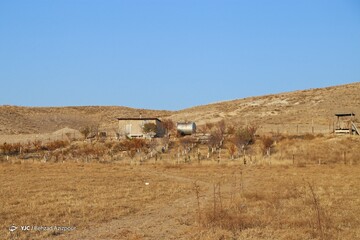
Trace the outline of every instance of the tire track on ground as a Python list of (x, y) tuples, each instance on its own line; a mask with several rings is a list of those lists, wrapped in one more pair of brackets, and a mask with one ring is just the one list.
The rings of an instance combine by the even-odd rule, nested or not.
[[(82, 230), (67, 233), (67, 234), (57, 236), (56, 239), (119, 239), (120, 236), (123, 239), (188, 239), (194, 226), (194, 221), (193, 217), (197, 207), (195, 193), (191, 193), (166, 204), (159, 204), (150, 206), (143, 210), (132, 215), (125, 216), (120, 219), (118, 219)], [(195, 180), (191, 178), (179, 176), (154, 170), (147, 169), (147, 173), (151, 173), (153, 175), (161, 176), (170, 180), (184, 183), (193, 184)], [(206, 191), (202, 191), (202, 198), (207, 199), (211, 194), (211, 184), (203, 181), (196, 181), (201, 189), (207, 189)]]

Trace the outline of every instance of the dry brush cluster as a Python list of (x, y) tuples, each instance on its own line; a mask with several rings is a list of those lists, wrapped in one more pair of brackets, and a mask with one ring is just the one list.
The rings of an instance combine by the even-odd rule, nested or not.
[(360, 143), (360, 139), (355, 136), (339, 136), (307, 133), (294, 135), (288, 134), (270, 133), (259, 136), (257, 132), (258, 127), (255, 125), (241, 126), (227, 125), (222, 121), (215, 124), (207, 124), (202, 127), (202, 131), (208, 133), (210, 137), (208, 142), (209, 152), (214, 156), (220, 157), (220, 153), (223, 148), (227, 154), (225, 158), (233, 160), (242, 159), (244, 163), (272, 163), (295, 164), (299, 166), (304, 166), (307, 164), (330, 164), (334, 163), (355, 164), (359, 162), (357, 147)]
[[(252, 124), (245, 126), (230, 125), (223, 120), (216, 123), (207, 123), (199, 128), (199, 135), (205, 137), (205, 141), (200, 140), (193, 136), (177, 136), (169, 133), (174, 133), (174, 123), (170, 120), (165, 120), (166, 132), (174, 137), (167, 136), (161, 139), (144, 140), (140, 139), (107, 140), (101, 137), (97, 137), (83, 141), (76, 141), (72, 139), (47, 142), (36, 141), (25, 143), (5, 143), (0, 146), (0, 159), (4, 161), (12, 157), (20, 159), (42, 159), (46, 161), (63, 161), (67, 160), (88, 161), (99, 161), (103, 162), (128, 159), (142, 162), (149, 159), (163, 159), (174, 160), (178, 162), (191, 162), (191, 158), (198, 163), (203, 160), (221, 161), (226, 159), (238, 161), (244, 164), (273, 163), (295, 164), (299, 166), (305, 166), (309, 163), (323, 164), (336, 163), (355, 164), (359, 161), (356, 149), (360, 140), (354, 137), (340, 137), (308, 134), (300, 135), (270, 134), (259, 136), (257, 132), (258, 126)], [(85, 139), (97, 132), (97, 127), (86, 127), (81, 130)], [(156, 125), (145, 125), (146, 131), (153, 132)]]
[[(200, 238), (211, 239), (219, 238), (228, 239), (245, 239), (248, 233), (266, 239), (271, 237), (263, 234), (268, 231), (276, 229), (280, 235), (286, 233), (293, 239), (338, 239), (344, 237), (343, 239), (352, 239), (348, 237), (356, 235), (355, 227), (359, 221), (355, 214), (343, 213), (344, 209), (348, 209), (347, 205), (354, 207), (354, 200), (357, 196), (349, 197), (349, 193), (358, 195), (356, 188), (344, 189), (341, 185), (348, 181), (355, 183), (356, 179), (341, 180), (338, 184), (332, 184), (330, 180), (336, 171), (331, 169), (331, 173), (317, 174), (313, 175), (312, 170), (300, 170), (302, 176), (294, 177), (294, 173), (299, 171), (299, 168), (279, 167), (271, 169), (256, 169), (251, 172), (247, 171), (247, 176), (243, 177), (242, 170), (235, 172), (231, 175), (223, 175), (220, 180), (216, 179), (210, 188), (195, 182), (193, 184), (193, 191), (196, 202), (194, 212), (194, 220), (202, 234)], [(281, 171), (278, 178), (273, 178), (276, 171)], [(350, 171), (350, 175), (354, 176), (355, 172), (347, 169), (344, 171)], [(260, 183), (251, 183), (250, 179), (258, 181)], [(222, 237), (215, 234), (221, 232)], [(353, 209), (357, 213), (358, 207)], [(277, 239), (276, 235), (270, 238)], [(345, 170), (340, 168), (339, 172)], [(353, 231), (348, 232), (349, 228)]]
[(90, 160), (98, 161), (115, 160), (121, 158), (128, 157), (133, 158), (139, 153), (146, 155), (150, 151), (155, 149), (158, 144), (156, 141), (152, 141), (140, 139), (125, 139), (127, 140), (105, 142), (99, 141), (95, 141), (91, 142), (87, 141), (72, 141), (74, 142), (59, 140), (48, 142), (35, 141), (24, 144), (20, 143), (3, 143), (0, 147), (0, 155), (4, 161), (10, 158), (20, 159), (24, 160), (29, 159), (40, 159), (46, 161), (52, 161), (54, 162), (67, 160), (86, 161), (92, 161)]

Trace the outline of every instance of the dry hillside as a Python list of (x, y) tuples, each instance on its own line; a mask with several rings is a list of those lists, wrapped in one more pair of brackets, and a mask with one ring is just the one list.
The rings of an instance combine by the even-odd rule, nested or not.
[(106, 106), (95, 106), (73, 107), (30, 107), (8, 106), (0, 106), (0, 134), (19, 134), (42, 133), (46, 133), (53, 132), (66, 127), (74, 129), (78, 129), (84, 126), (91, 125), (98, 125), (102, 128), (110, 128), (116, 121), (115, 117), (136, 117), (141, 114), (144, 116), (155, 116), (160, 117), (169, 115), (169, 111), (162, 111), (130, 108), (126, 107)]
[(224, 119), (238, 124), (255, 123), (260, 126), (264, 131), (276, 131), (294, 133), (297, 131), (297, 126), (299, 126), (299, 131), (303, 133), (312, 130), (311, 125), (314, 125), (315, 132), (320, 132), (325, 133), (332, 129), (332, 124), (335, 119), (334, 114), (340, 112), (353, 112), (360, 115), (360, 83), (354, 83), (345, 85), (323, 88), (299, 91), (241, 99), (194, 107), (177, 112), (171, 116), (176, 120), (192, 120), (200, 124), (207, 122), (215, 122)]
[(30, 134), (49, 133), (65, 128), (76, 129), (88, 125), (98, 125), (102, 129), (111, 130), (117, 127), (115, 117), (136, 117), (140, 115), (150, 117), (169, 117), (176, 121), (181, 120), (197, 121), (198, 126), (207, 122), (215, 122), (223, 119), (238, 124), (247, 124), (254, 123), (260, 126), (260, 131), (276, 131), (294, 133), (298, 131), (302, 133), (311, 131), (313, 125), (316, 133), (320, 132), (325, 133), (331, 131), (334, 119), (334, 112), (353, 112), (360, 115), (360, 82), (344, 85), (324, 88), (299, 91), (241, 99), (194, 107), (175, 112), (139, 109), (123, 107), (107, 106), (67, 107), (34, 107), (0, 106), (0, 135), (19, 134)]

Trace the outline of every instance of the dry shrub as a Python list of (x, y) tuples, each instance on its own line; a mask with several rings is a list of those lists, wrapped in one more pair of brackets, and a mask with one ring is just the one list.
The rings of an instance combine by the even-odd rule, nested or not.
[(236, 128), (232, 125), (231, 125), (227, 127), (226, 133), (230, 135), (235, 134), (236, 130)]
[(40, 151), (42, 148), (42, 142), (40, 140), (36, 140), (32, 143), (35, 151)]
[(20, 153), (22, 146), (20, 143), (16, 143), (10, 144), (12, 143), (7, 143), (5, 142), (4, 144), (0, 145), (0, 149), (3, 154), (6, 155), (16, 155)]
[(235, 144), (231, 143), (230, 143), (228, 147), (228, 151), (231, 159), (234, 159), (234, 155), (236, 151), (236, 147)]
[(124, 142), (118, 142), (116, 143), (112, 146), (112, 150), (114, 153), (123, 152), (121, 151), (126, 151), (127, 149), (126, 143), (125, 145)]
[(209, 228), (218, 228), (227, 230), (232, 231), (239, 231), (258, 226), (262, 225), (255, 216), (251, 216), (247, 214), (240, 211), (235, 212), (231, 209), (222, 209), (215, 212), (211, 210), (205, 212), (205, 216), (202, 220), (202, 226)]
[(43, 149), (46, 150), (50, 151), (54, 151), (54, 150), (66, 147), (70, 144), (69, 143), (68, 141), (59, 140), (55, 140), (57, 141), (53, 141), (46, 144), (45, 145)]
[[(249, 228), (262, 225), (257, 219), (247, 213), (246, 209), (242, 208), (240, 203), (228, 202), (230, 199), (224, 200), (224, 192), (222, 192), (219, 183), (213, 185), (213, 194), (212, 203), (208, 204), (205, 209), (203, 214), (200, 213), (199, 191), (196, 191), (198, 204), (198, 212), (199, 220), (204, 227), (211, 228), (218, 228), (231, 231), (239, 231)], [(232, 197), (230, 201), (234, 201)]]
[(116, 143), (117, 142), (107, 141), (109, 142), (105, 142), (104, 144), (106, 148), (111, 149), (113, 148)]
[[(260, 191), (248, 189), (243, 193), (234, 194), (235, 189), (229, 187), (224, 191), (220, 192), (220, 188), (214, 188), (214, 193), (212, 199), (205, 205), (200, 218), (202, 227), (209, 229), (220, 229), (230, 231), (236, 234), (246, 229), (257, 229), (267, 227), (281, 229), (300, 229), (313, 238), (330, 239), (334, 233), (334, 227), (326, 210), (321, 204), (322, 200), (318, 194), (315, 186), (303, 181), (287, 181), (280, 184), (278, 182), (274, 185)], [(285, 171), (290, 171), (286, 168)]]
[(214, 124), (212, 123), (206, 123), (205, 126), (206, 132), (210, 132), (214, 126)]
[(338, 163), (347, 164), (357, 164), (359, 160), (357, 151), (357, 147), (360, 143), (360, 138), (347, 136), (337, 136), (315, 137), (310, 140), (303, 138), (297, 138), (293, 136), (290, 136), (276, 143), (276, 151), (280, 154), (279, 158), (283, 159), (292, 160), (294, 155), (294, 164), (334, 164)]
[(223, 134), (220, 130), (216, 129), (212, 131), (211, 131), (208, 143), (209, 147), (213, 148), (217, 148), (221, 146), (223, 139)]
[(302, 134), (302, 139), (307, 140), (312, 140), (316, 138), (317, 137), (313, 134), (307, 133), (303, 135)]
[(260, 138), (260, 140), (262, 144), (261, 148), (262, 148), (263, 155), (270, 155), (270, 150), (274, 143), (274, 141), (273, 137), (269, 136), (264, 136)]
[(163, 125), (166, 131), (166, 133), (170, 133), (174, 131), (175, 129), (175, 123), (170, 119), (166, 119), (162, 120)]
[(130, 140), (125, 140), (123, 143), (125, 148), (128, 150), (137, 150), (145, 148), (147, 145), (146, 141), (143, 139), (128, 139)]
[(40, 151), (44, 149), (44, 147), (40, 141), (36, 141), (32, 143), (28, 142), (29, 143), (6, 143), (6, 142), (1, 145), (0, 146), (0, 150), (3, 155), (18, 155), (24, 153), (29, 153), (37, 151)]

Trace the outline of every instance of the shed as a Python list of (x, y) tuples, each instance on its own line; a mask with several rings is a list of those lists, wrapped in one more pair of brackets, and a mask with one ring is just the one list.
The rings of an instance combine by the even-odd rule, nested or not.
[(356, 124), (355, 121), (355, 113), (351, 113), (336, 113), (335, 115), (337, 118), (335, 130), (334, 129), (335, 134), (345, 134), (360, 135), (360, 134), (357, 122)]
[[(163, 137), (165, 133), (165, 130), (163, 125), (160, 119), (157, 118), (147, 117), (132, 118), (128, 117), (119, 117), (121, 118), (117, 118), (118, 122), (118, 133), (119, 137), (140, 138), (144, 138)], [(145, 132), (144, 129), (145, 124), (149, 124), (150, 123), (155, 124), (156, 128), (155, 132)]]

